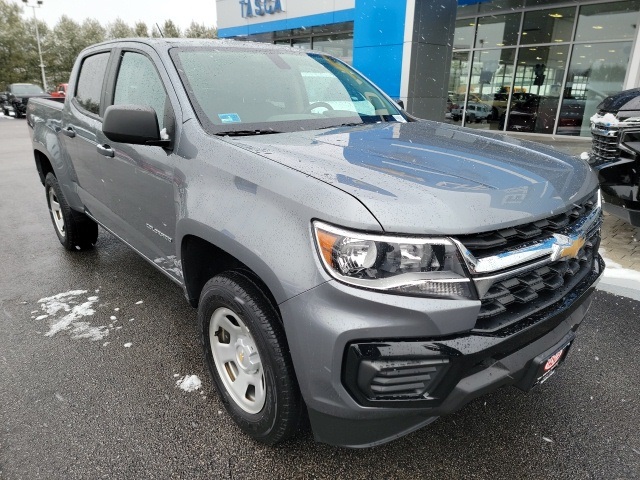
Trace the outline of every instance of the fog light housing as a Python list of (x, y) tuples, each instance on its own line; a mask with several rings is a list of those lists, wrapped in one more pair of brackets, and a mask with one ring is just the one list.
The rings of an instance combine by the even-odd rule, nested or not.
[(387, 343), (356, 343), (348, 346), (344, 374), (344, 384), (353, 397), (364, 405), (383, 404), (394, 404), (419, 401), (424, 402), (437, 400), (432, 395), (450, 367), (450, 359), (439, 352), (426, 352), (423, 344), (420, 351), (416, 350), (414, 342), (391, 342)]

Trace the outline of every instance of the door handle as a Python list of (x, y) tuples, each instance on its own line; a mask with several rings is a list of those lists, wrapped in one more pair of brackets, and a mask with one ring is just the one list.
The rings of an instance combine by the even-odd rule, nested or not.
[(67, 127), (66, 129), (62, 129), (61, 132), (63, 134), (68, 137), (73, 138), (76, 136), (75, 130), (71, 127)]
[(102, 155), (108, 157), (114, 157), (115, 153), (113, 149), (110, 146), (105, 144), (106, 145), (97, 145), (97, 151)]

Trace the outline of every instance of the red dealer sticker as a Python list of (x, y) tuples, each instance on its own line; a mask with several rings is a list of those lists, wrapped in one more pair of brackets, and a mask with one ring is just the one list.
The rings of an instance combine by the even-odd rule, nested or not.
[(562, 350), (553, 355), (551, 358), (549, 358), (544, 367), (544, 371), (546, 372), (554, 368), (558, 363), (562, 357), (563, 353), (564, 353), (564, 349), (562, 349)]

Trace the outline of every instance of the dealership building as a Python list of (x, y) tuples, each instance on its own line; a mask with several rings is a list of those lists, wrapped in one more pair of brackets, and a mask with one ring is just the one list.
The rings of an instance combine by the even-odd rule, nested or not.
[(607, 0), (577, 1), (555, 0), (322, 0), (217, 0), (219, 37), (289, 45), (328, 53), (352, 65), (371, 79), (394, 99), (401, 99), (409, 112), (419, 117), (466, 125), (473, 128), (567, 135), (589, 136), (589, 119), (602, 99), (621, 90), (640, 86), (640, 0)]

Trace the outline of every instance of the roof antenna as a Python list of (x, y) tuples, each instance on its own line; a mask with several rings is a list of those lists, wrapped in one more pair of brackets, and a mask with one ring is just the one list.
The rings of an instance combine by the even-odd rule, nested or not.
[(155, 23), (157, 24), (155, 24), (159, 32), (161, 37), (164, 38), (164, 35), (157, 22)]

